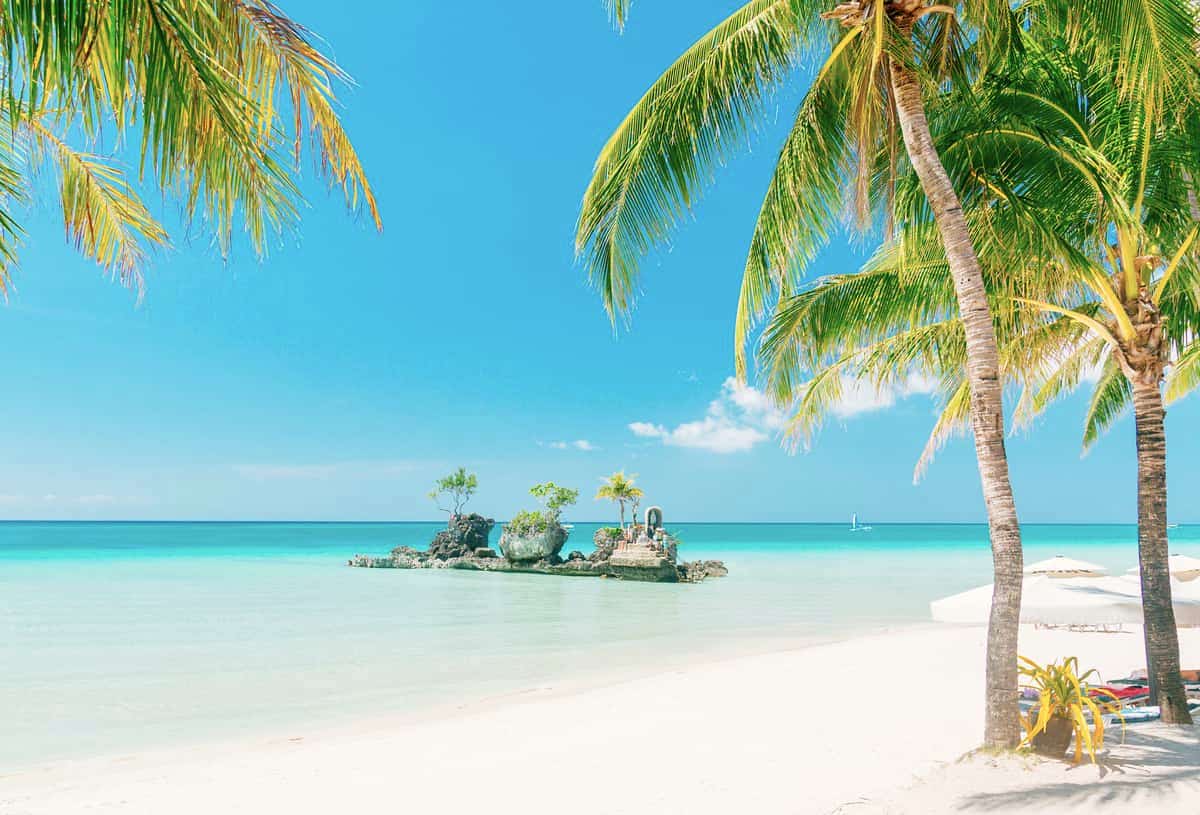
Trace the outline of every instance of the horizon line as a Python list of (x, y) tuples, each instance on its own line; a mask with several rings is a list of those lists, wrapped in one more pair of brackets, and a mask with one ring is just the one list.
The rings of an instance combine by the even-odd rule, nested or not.
[[(307, 519), (138, 519), (131, 518), (109, 519), (14, 518), (0, 520), (0, 524), (180, 524), (251, 524), (370, 525), (422, 525), (443, 523), (443, 519), (399, 520), (393, 519), (349, 520)], [(835, 520), (744, 521), (740, 520), (698, 521), (683, 520), (666, 524), (771, 526), (769, 525), (843, 526), (845, 521)], [(987, 526), (987, 521), (892, 521), (871, 519), (869, 525), (884, 526)], [(1091, 521), (1069, 520), (1065, 521), (1024, 521), (1020, 525), (1041, 526), (1138, 526), (1138, 521)], [(606, 526), (616, 525), (609, 520), (568, 520), (566, 524), (584, 524)], [(496, 524), (508, 523), (510, 519), (494, 519)], [(1191, 525), (1193, 522), (1171, 522), (1175, 525)]]

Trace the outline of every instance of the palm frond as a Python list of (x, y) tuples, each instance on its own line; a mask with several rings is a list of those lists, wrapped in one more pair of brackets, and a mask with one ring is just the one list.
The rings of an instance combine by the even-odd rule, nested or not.
[(1168, 404), (1175, 402), (1189, 394), (1200, 384), (1200, 342), (1193, 341), (1179, 357), (1174, 361), (1167, 376), (1165, 397)]
[(605, 0), (605, 5), (608, 11), (610, 19), (614, 26), (619, 30), (623, 30), (628, 16), (629, 10), (632, 4), (632, 0)]
[(331, 183), (343, 187), (350, 208), (364, 204), (378, 227), (378, 208), (357, 155), (335, 113), (334, 83), (349, 79), (315, 44), (311, 35), (267, 0), (136, 0), (132, 2), (50, 4), (13, 0), (0, 5), (0, 45), (7, 64), (0, 81), (0, 101), (15, 127), (25, 119), (42, 121), (48, 128), (82, 142), (80, 155), (92, 155), (107, 131), (115, 131), (118, 145), (137, 153), (139, 174), (179, 201), (188, 222), (209, 230), (223, 255), (229, 252), (234, 231), (240, 224), (256, 253), (265, 254), (270, 238), (295, 226), (303, 199), (287, 161), (288, 146), (296, 147), (306, 133), (311, 134), (319, 168)]
[(1129, 380), (1121, 369), (1114, 355), (1109, 354), (1101, 371), (1101, 375), (1095, 386), (1085, 419), (1083, 439), (1083, 446), (1085, 453), (1127, 408), (1132, 400), (1132, 387)]
[(938, 451), (954, 436), (966, 434), (970, 426), (970, 395), (969, 382), (964, 378), (946, 401), (930, 434), (914, 468), (913, 479), (914, 484), (919, 483), (932, 463)]
[(165, 247), (170, 243), (166, 231), (151, 214), (121, 170), (111, 162), (93, 154), (73, 149), (40, 119), (28, 119), (25, 124), (38, 154), (45, 153), (51, 157), (58, 170), (64, 225), (68, 237), (80, 252), (117, 276), (124, 283), (141, 285), (147, 245)]
[[(844, 184), (851, 173), (851, 135), (846, 132), (845, 112), (847, 71), (845, 50), (836, 48), (804, 97), (790, 132), (782, 148), (753, 232), (743, 276), (735, 322), (735, 364), (738, 377), (746, 378), (746, 346), (752, 329), (770, 306), (772, 295), (786, 296), (790, 286), (829, 238), (831, 225), (837, 223), (829, 215), (842, 209)], [(856, 28), (841, 41), (858, 35)]]
[(799, 17), (793, 0), (752, 0), (690, 47), (649, 89), (608, 140), (599, 155), (581, 207), (576, 236), (576, 249), (611, 318), (628, 311), (634, 300), (639, 260), (664, 238), (692, 204), (716, 168), (739, 146), (760, 117), (765, 94), (793, 69), (798, 55), (797, 47), (806, 25)]
[[(1081, 341), (1075, 339), (1060, 344), (1060, 350), (1050, 350), (1038, 360), (1030, 378), (1030, 397), (1023, 401), (1014, 418), (1014, 429), (1027, 425), (1037, 416), (1043, 413), (1051, 403), (1074, 391), (1100, 367), (1101, 371), (1111, 348), (1101, 339), (1086, 337)], [(1027, 341), (1023, 336), (1013, 344), (1022, 345)], [(1065, 317), (1057, 323), (1068, 323)]]
[[(331, 183), (343, 188), (349, 208), (356, 211), (361, 203), (365, 204), (376, 228), (383, 230), (377, 202), (357, 153), (335, 111), (334, 80), (349, 83), (349, 78), (339, 66), (314, 46), (309, 32), (264, 0), (242, 0), (235, 6), (249, 23), (245, 43), (248, 64), (255, 66), (253, 79), (260, 111), (269, 111), (272, 97), (277, 87), (285, 87), (290, 95), (294, 124), (293, 140), (295, 157), (299, 161), (304, 132), (311, 134), (321, 172)], [(270, 128), (272, 116), (261, 116), (260, 128)]]
[(849, 351), (842, 357), (819, 369), (786, 400), (783, 393), (774, 395), (778, 403), (789, 405), (792, 414), (785, 427), (785, 437), (794, 447), (808, 444), (830, 414), (836, 413), (847, 383), (862, 384), (879, 391), (890, 388), (903, 389), (911, 376), (926, 371), (963, 371), (965, 364), (965, 339), (960, 321), (953, 319), (914, 327)]

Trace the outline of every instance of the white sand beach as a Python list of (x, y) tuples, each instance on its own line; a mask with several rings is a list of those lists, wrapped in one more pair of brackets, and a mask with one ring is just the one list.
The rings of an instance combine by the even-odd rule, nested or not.
[[(122, 813), (357, 813), (423, 812), (628, 813), (1028, 812), (1052, 802), (1057, 811), (1131, 812), (1131, 802), (1153, 801), (1160, 812), (1195, 811), (1200, 800), (1200, 745), (1190, 728), (1159, 739), (1160, 728), (1141, 725), (1122, 746), (1118, 737), (1098, 768), (1007, 758), (998, 769), (983, 759), (954, 763), (980, 739), (984, 629), (933, 626), (709, 664), (586, 690), (546, 686), (504, 700), (476, 703), (421, 721), (369, 720), (349, 729), (281, 732), (278, 737), (59, 763), (0, 775), (0, 811), (6, 815), (62, 815), (95, 811)], [(1022, 652), (1041, 660), (1074, 653), (1109, 679), (1141, 666), (1141, 633), (1093, 634), (1025, 629)], [(1200, 630), (1182, 630), (1184, 665), (1200, 665)]]

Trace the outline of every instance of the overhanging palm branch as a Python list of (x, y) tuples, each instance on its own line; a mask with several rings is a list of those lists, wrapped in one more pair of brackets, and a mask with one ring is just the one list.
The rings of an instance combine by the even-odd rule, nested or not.
[[(166, 235), (135, 194), (136, 183), (119, 172), (120, 155), (133, 154), (141, 178), (181, 203), (186, 219), (210, 230), (222, 254), (228, 254), (239, 221), (256, 254), (264, 254), (272, 237), (295, 225), (302, 197), (296, 182), (302, 143), (311, 136), (317, 168), (333, 184), (343, 188), (350, 209), (365, 208), (378, 228), (381, 224), (377, 204), (358, 157), (337, 117), (334, 85), (349, 79), (315, 44), (311, 35), (267, 0), (147, 0), (52, 4), (16, 0), (0, 5), (0, 43), (5, 63), (0, 75), (0, 101), (14, 130), (26, 133), (59, 167), (68, 233), (83, 252), (128, 282), (139, 281), (146, 254), (141, 244), (166, 244)], [(100, 145), (115, 143), (117, 153), (103, 153)]]

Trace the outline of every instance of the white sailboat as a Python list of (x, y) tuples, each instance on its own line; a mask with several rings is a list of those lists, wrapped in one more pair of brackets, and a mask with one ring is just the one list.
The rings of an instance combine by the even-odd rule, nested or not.
[(850, 530), (852, 532), (868, 532), (872, 531), (872, 527), (868, 525), (859, 525), (857, 513), (852, 513), (852, 520)]

